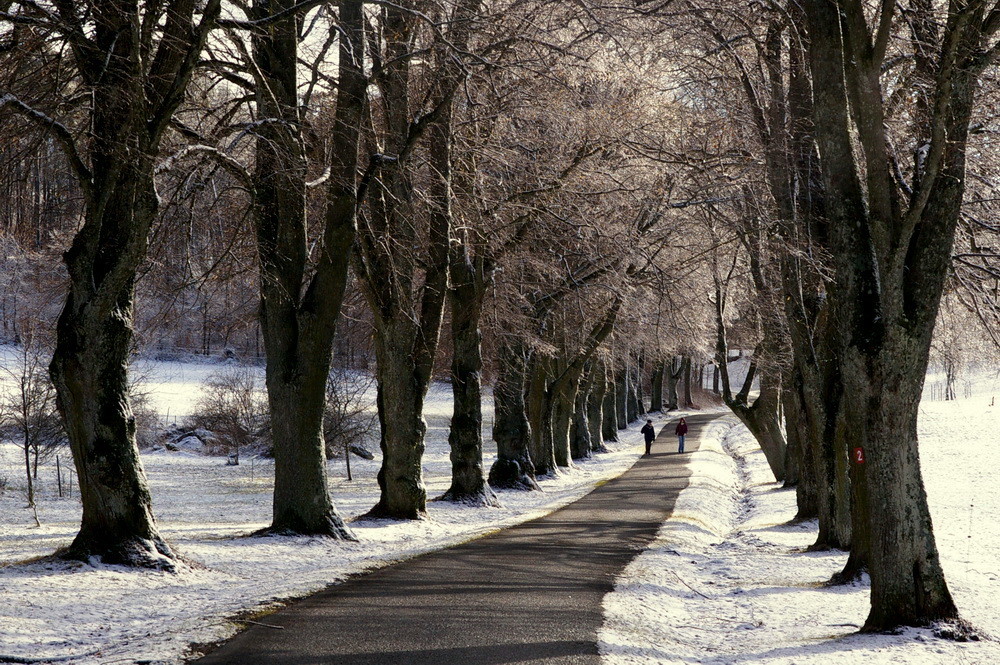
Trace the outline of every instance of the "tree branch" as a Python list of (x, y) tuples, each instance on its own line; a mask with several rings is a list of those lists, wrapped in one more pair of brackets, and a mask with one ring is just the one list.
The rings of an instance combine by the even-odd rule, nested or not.
[(83, 161), (78, 152), (75, 140), (67, 127), (44, 113), (28, 105), (12, 94), (6, 93), (0, 97), (0, 108), (9, 107), (20, 115), (47, 131), (53, 134), (66, 156), (86, 199), (91, 200), (93, 188), (93, 179), (92, 174)]

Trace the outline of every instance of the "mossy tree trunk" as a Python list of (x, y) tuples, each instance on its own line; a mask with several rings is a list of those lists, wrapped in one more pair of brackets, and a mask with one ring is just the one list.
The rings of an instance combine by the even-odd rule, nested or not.
[[(919, 464), (917, 418), (934, 325), (949, 268), (964, 195), (966, 147), (978, 78), (991, 59), (985, 56), (995, 17), (984, 3), (972, 3), (950, 14), (930, 3), (920, 4), (908, 16), (919, 55), (914, 64), (916, 96), (908, 138), (918, 149), (906, 200), (900, 194), (900, 183), (889, 167), (892, 149), (887, 132), (882, 74), (885, 54), (882, 41), (872, 42), (861, 6), (836, 7), (820, 0), (803, 2), (809, 30), (809, 61), (814, 93), (813, 116), (825, 190), (825, 212), (831, 228), (829, 247), (837, 287), (829, 292), (831, 327), (837, 334), (834, 349), (841, 364), (842, 402), (834, 430), (835, 446), (843, 446), (851, 457), (852, 519), (855, 540), (865, 546), (871, 582), (871, 609), (863, 629), (871, 632), (958, 618), (941, 566)], [(896, 7), (888, 6), (881, 23), (888, 26)]]
[(328, 491), (323, 420), (334, 333), (348, 279), (349, 259), (356, 231), (358, 153), (367, 85), (358, 63), (363, 60), (364, 21), (361, 2), (340, 2), (341, 30), (337, 103), (331, 137), (330, 176), (318, 258), (310, 262), (306, 194), (307, 160), (302, 137), (297, 69), (300, 17), (291, 11), (295, 0), (259, 1), (253, 14), (261, 20), (276, 12), (290, 12), (285, 19), (270, 22), (253, 34), (253, 55), (257, 78), (256, 103), (260, 116), (284, 120), (260, 125), (252, 180), (254, 196), (253, 213), (261, 271), (260, 323), (266, 354), (266, 378), (275, 464), (272, 522), (266, 533), (292, 533), (354, 538), (334, 507)]
[(95, 556), (108, 563), (173, 570), (177, 557), (158, 532), (153, 517), (149, 490), (136, 445), (136, 424), (129, 400), (128, 364), (134, 344), (133, 321), (134, 287), (138, 269), (147, 256), (150, 229), (160, 207), (154, 179), (154, 165), (164, 132), (182, 99), (208, 34), (221, 11), (218, 0), (200, 6), (179, 0), (162, 4), (159, 17), (149, 7), (150, 17), (162, 27), (156, 36), (133, 29), (143, 21), (139, 6), (104, 0), (85, 3), (60, 3), (57, 8), (79, 78), (79, 93), (87, 98), (88, 144), (84, 153), (63, 125), (49, 122), (10, 94), (0, 98), (0, 106), (9, 107), (42, 127), (65, 149), (68, 163), (84, 195), (83, 222), (64, 257), (69, 277), (69, 291), (56, 327), (56, 346), (50, 368), (79, 480), (82, 514), (80, 530), (64, 555), (84, 560)]
[(604, 404), (608, 387), (605, 364), (602, 360), (598, 360), (593, 363), (588, 378), (590, 389), (587, 400), (587, 413), (591, 451), (600, 452), (606, 451), (603, 441), (605, 426), (605, 419)]
[(525, 401), (527, 362), (527, 352), (519, 343), (504, 339), (498, 346), (498, 361), (497, 376), (494, 388), (494, 416), (493, 437), (496, 443), (498, 459), (490, 469), (488, 480), (491, 486), (497, 488), (530, 490), (539, 489), (534, 477), (534, 465), (531, 458), (531, 432)]
[(659, 412), (663, 411), (663, 384), (665, 368), (665, 360), (659, 359), (653, 365), (651, 380), (650, 412)]

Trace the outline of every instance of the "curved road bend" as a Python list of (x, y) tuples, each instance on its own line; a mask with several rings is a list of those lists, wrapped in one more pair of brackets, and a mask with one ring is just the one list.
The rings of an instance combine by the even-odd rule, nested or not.
[[(360, 576), (303, 599), (266, 618), (267, 623), (284, 627), (280, 630), (254, 625), (196, 662), (200, 665), (496, 665), (513, 663), (598, 664), (597, 634), (603, 622), (602, 600), (623, 568), (649, 543), (672, 510), (679, 491), (688, 485), (687, 455), (677, 455), (672, 423), (666, 424), (653, 444), (653, 455), (640, 458), (628, 471), (573, 503), (546, 516), (461, 545), (431, 553)], [(688, 451), (698, 450), (701, 426), (720, 416), (708, 414), (689, 417)]]

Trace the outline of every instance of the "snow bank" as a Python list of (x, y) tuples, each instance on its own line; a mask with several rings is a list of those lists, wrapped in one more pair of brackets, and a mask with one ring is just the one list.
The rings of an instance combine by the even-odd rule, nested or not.
[[(664, 525), (651, 547), (629, 565), (604, 603), (606, 622), (600, 637), (600, 649), (608, 665), (696, 663), (754, 663), (777, 665), (881, 663), (936, 664), (947, 662), (982, 665), (1000, 660), (1000, 644), (994, 641), (959, 643), (935, 638), (930, 630), (907, 629), (896, 635), (861, 635), (857, 633), (868, 612), (868, 583), (842, 587), (822, 586), (847, 561), (844, 553), (804, 553), (815, 538), (816, 522), (790, 524), (796, 510), (794, 491), (774, 484), (763, 455), (748, 432), (730, 416), (704, 432), (700, 451), (692, 455), (692, 485), (682, 492), (674, 517)], [(1000, 528), (994, 516), (1000, 512), (1000, 497), (995, 491), (998, 456), (991, 435), (1000, 429), (1000, 409), (987, 409), (988, 398), (959, 407), (954, 402), (925, 402), (920, 422), (924, 471), (945, 572), (961, 612), (988, 635), (1000, 636), (1000, 619), (997, 612)]]

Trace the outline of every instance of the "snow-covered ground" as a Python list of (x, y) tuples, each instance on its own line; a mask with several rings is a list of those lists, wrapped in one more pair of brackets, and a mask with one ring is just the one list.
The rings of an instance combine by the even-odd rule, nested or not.
[[(268, 524), (273, 465), (264, 459), (227, 467), (222, 459), (181, 452), (144, 453), (159, 525), (172, 544), (192, 563), (178, 574), (129, 571), (119, 567), (55, 563), (40, 558), (71, 542), (79, 522), (77, 495), (57, 496), (54, 462), (40, 468), (39, 528), (24, 505), (22, 458), (13, 444), (0, 445), (0, 540), (0, 656), (53, 657), (72, 665), (179, 662), (191, 644), (222, 639), (237, 630), (236, 615), (266, 609), (280, 600), (306, 594), (357, 572), (445, 546), (546, 513), (583, 495), (599, 482), (624, 471), (641, 452), (640, 435), (632, 428), (614, 451), (580, 465), (573, 472), (543, 482), (544, 493), (502, 492), (503, 508), (486, 510), (431, 502), (426, 522), (355, 522), (358, 543), (336, 543), (324, 539), (248, 538), (239, 537)], [(795, 510), (794, 492), (769, 483), (766, 463), (750, 437), (730, 416), (705, 429), (700, 451), (692, 456), (693, 480), (651, 548), (632, 562), (605, 601), (606, 623), (600, 646), (608, 665), (640, 663), (884, 664), (991, 663), (1000, 661), (1000, 644), (993, 641), (957, 643), (936, 638), (929, 630), (907, 630), (895, 636), (860, 636), (855, 632), (867, 613), (868, 593), (864, 585), (836, 588), (820, 586), (845, 562), (843, 553), (801, 553), (814, 539), (815, 524), (787, 525)], [(992, 438), (1000, 429), (1000, 406), (990, 406), (999, 382), (989, 375), (959, 393), (973, 396), (956, 402), (924, 401), (920, 422), (921, 450), (938, 542), (950, 586), (963, 615), (989, 636), (1000, 636), (1000, 493), (995, 491), (1000, 455)], [(220, 365), (148, 361), (145, 388), (164, 421), (182, 420), (194, 408), (203, 382)], [(429, 497), (440, 495), (448, 486), (447, 426), (452, 402), (448, 385), (436, 384), (427, 400), (428, 446), (424, 467)], [(347, 482), (342, 459), (330, 462), (331, 491), (340, 511), (348, 517), (363, 513), (375, 503), (377, 463), (353, 458), (354, 481)], [(9, 351), (0, 347), (0, 363), (9, 362)]]
[[(962, 643), (936, 638), (930, 630), (907, 629), (896, 635), (861, 635), (856, 632), (868, 613), (868, 583), (830, 588), (821, 584), (844, 566), (846, 554), (801, 552), (815, 540), (815, 523), (789, 524), (795, 513), (795, 492), (775, 485), (762, 454), (745, 429), (729, 417), (703, 432), (701, 451), (692, 455), (692, 485), (682, 492), (673, 517), (664, 525), (651, 547), (627, 567), (612, 593), (605, 598), (606, 620), (600, 647), (608, 665), (697, 663), (790, 665), (883, 664), (895, 663), (936, 665), (944, 663), (983, 665), (1000, 661), (1000, 643), (992, 639)], [(950, 588), (963, 616), (981, 630), (984, 637), (1000, 638), (1000, 494), (996, 491), (1000, 460), (995, 434), (1000, 431), (1000, 406), (991, 406), (996, 382), (991, 378), (979, 381), (970, 398), (951, 402), (924, 400), (919, 424), (922, 462), (941, 557)]]
[[(41, 467), (38, 514), (42, 527), (35, 527), (30, 511), (25, 509), (23, 458), (13, 444), (0, 444), (0, 475), (9, 485), (0, 494), (0, 656), (77, 658), (60, 662), (91, 665), (143, 661), (176, 663), (192, 643), (216, 641), (235, 633), (234, 614), (263, 609), (277, 601), (309, 593), (357, 572), (455, 543), (541, 515), (582, 496), (600, 482), (623, 472), (643, 452), (637, 423), (610, 452), (577, 465), (572, 472), (541, 482), (544, 492), (501, 492), (502, 509), (485, 509), (430, 502), (428, 520), (416, 522), (364, 522), (351, 525), (360, 541), (346, 544), (323, 539), (257, 538), (239, 537), (269, 524), (273, 463), (263, 460), (227, 467), (223, 459), (182, 452), (143, 453), (158, 522), (165, 537), (193, 564), (177, 574), (130, 571), (119, 567), (39, 561), (25, 564), (70, 543), (79, 525), (79, 506), (75, 486), (71, 497), (58, 498), (54, 461)], [(189, 414), (203, 379), (219, 365), (152, 362), (145, 387), (161, 414)], [(447, 431), (451, 408), (451, 390), (447, 384), (435, 384), (427, 400), (428, 433), (424, 469), (429, 498), (441, 495), (450, 484)], [(329, 462), (331, 492), (338, 508), (346, 517), (362, 514), (377, 502), (377, 462), (352, 458), (353, 481), (347, 482), (343, 460)], [(495, 459), (495, 449), (487, 453), (487, 466)], [(487, 410), (486, 433), (492, 427)]]

